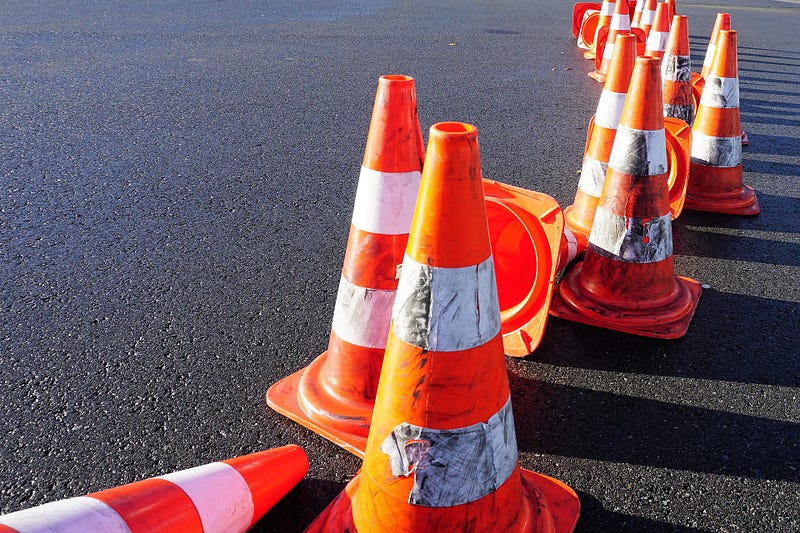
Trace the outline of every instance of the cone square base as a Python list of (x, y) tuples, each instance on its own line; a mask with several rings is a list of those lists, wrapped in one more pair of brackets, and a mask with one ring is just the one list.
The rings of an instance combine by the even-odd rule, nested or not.
[(279, 381), (270, 387), (266, 395), (267, 405), (280, 414), (307, 428), (357, 456), (363, 458), (367, 440), (366, 436), (349, 433), (327, 426), (319, 421), (312, 418), (305, 412), (299, 403), (298, 398), (300, 382), (308, 368), (307, 367)]
[(587, 73), (588, 76), (601, 84), (605, 82), (606, 78), (606, 74), (600, 72), (596, 70), (591, 72)]
[[(541, 513), (547, 513), (548, 517), (540, 521), (549, 527), (537, 529), (530, 527), (521, 530), (532, 533), (573, 533), (580, 513), (580, 501), (576, 493), (569, 486), (554, 478), (520, 468), (519, 471), (523, 481), (524, 492), (523, 503), (529, 507), (529, 515), (535, 516)], [(362, 474), (360, 470), (343, 490), (306, 529), (304, 533), (321, 533), (342, 532), (357, 533), (352, 516), (352, 498), (356, 497), (360, 478)], [(431, 531), (431, 524), (421, 524), (417, 531)]]
[(749, 216), (754, 216), (760, 214), (760, 209), (757, 196), (753, 188), (748, 186), (744, 186), (738, 194), (726, 196), (715, 196), (709, 195), (687, 194), (684, 206), (686, 210), (709, 212), (725, 214)]
[[(559, 285), (553, 298), (550, 313), (556, 317), (588, 325), (635, 335), (655, 338), (672, 339), (685, 335), (695, 312), (703, 288), (696, 280), (679, 276), (675, 277), (680, 290), (672, 301), (661, 308), (653, 308), (642, 311), (610, 307), (576, 292), (571, 294), (572, 298), (566, 298), (562, 293), (573, 278), (579, 274), (583, 265), (582, 261), (575, 265)], [(657, 317), (661, 310), (664, 316), (659, 320), (653, 320), (653, 315)], [(671, 313), (676, 308), (682, 308), (680, 313)]]

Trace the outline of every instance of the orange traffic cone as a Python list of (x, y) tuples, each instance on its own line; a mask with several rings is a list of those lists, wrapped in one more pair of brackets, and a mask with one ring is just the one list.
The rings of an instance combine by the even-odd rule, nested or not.
[(591, 325), (649, 337), (676, 338), (685, 334), (695, 310), (702, 289), (697, 281), (673, 276), (672, 229), (668, 201), (667, 164), (666, 144), (661, 103), (660, 59), (648, 57), (638, 57), (609, 163), (609, 171), (598, 207), (584, 260), (576, 264), (558, 286), (550, 312), (559, 317)]
[(636, 38), (632, 35), (620, 35), (617, 40), (608, 75), (594, 116), (590, 122), (587, 146), (583, 161), (580, 179), (574, 202), (564, 212), (567, 227), (572, 231), (588, 237), (608, 167), (608, 163), (631, 76), (636, 55)]
[(645, 55), (661, 59), (664, 55), (669, 34), (669, 6), (663, 2), (657, 5), (654, 23), (648, 35), (646, 50)]
[(663, 94), (663, 111), (665, 117), (672, 117), (683, 120), (689, 125), (693, 124), (694, 116), (694, 108), (692, 95), (691, 64), (688, 31), (688, 20), (686, 16), (676, 15), (673, 21), (662, 66)]
[(601, 83), (605, 81), (614, 51), (615, 45), (618, 35), (629, 34), (631, 29), (627, 2), (622, 0), (615, 3), (615, 11), (611, 21), (609, 31), (603, 48), (602, 59), (599, 65), (595, 71), (588, 73), (588, 76)]
[(672, 26), (671, 25), (674, 20), (674, 16), (676, 15), (676, 0), (665, 0), (665, 2), (669, 8), (668, 13), (668, 19), (670, 22), (670, 31)]
[(582, 19), (580, 23), (578, 31), (576, 35), (578, 48), (585, 50), (591, 50), (600, 17), (600, 9), (588, 9), (582, 13)]
[(132, 532), (165, 533), (169, 532), (230, 533), (247, 531), (306, 475), (309, 462), (304, 451), (298, 446), (290, 445), (148, 479), (80, 497), (58, 501), (0, 516), (0, 533), (95, 532)]
[(646, 37), (648, 38), (654, 22), (656, 13), (657, 4), (657, 0), (645, 0), (645, 3), (639, 23), (638, 27), (642, 29)]
[(508, 381), (500, 333), (500, 318), (481, 179), (476, 127), (460, 123), (440, 123), (431, 127), (419, 199), (404, 260), (365, 459), (361, 471), (310, 526), (308, 532), (401, 532), (526, 531), (571, 532), (579, 514), (579, 499), (571, 489), (557, 480), (519, 468)]
[(730, 14), (726, 13), (718, 13), (712, 31), (700, 74), (704, 78), (708, 75), (716, 51), (719, 32), (723, 30), (731, 30), (731, 21)]
[(639, 28), (641, 20), (645, 2), (645, 0), (637, 0), (634, 12), (631, 18), (631, 28)]
[(739, 109), (739, 90), (737, 58), (737, 35), (735, 31), (721, 30), (713, 63), (708, 74), (693, 129), (689, 185), (686, 202), (686, 209), (741, 215), (757, 215), (760, 211), (758, 201), (754, 189), (743, 184), (741, 131)]
[(405, 76), (382, 76), (379, 81), (356, 197), (350, 232), (334, 314), (328, 349), (306, 368), (274, 384), (267, 393), (267, 402), (273, 409), (354, 453), (364, 450), (385, 346), (397, 283), (397, 266), (401, 263), (418, 190), (423, 158), (422, 136), (417, 116), (416, 97), (413, 78)]
[(584, 54), (585, 59), (595, 59), (597, 53), (598, 37), (604, 28), (610, 27), (615, 9), (616, 0), (603, 0), (598, 18), (596, 23), (594, 36), (592, 37), (591, 42), (588, 42), (589, 48)]

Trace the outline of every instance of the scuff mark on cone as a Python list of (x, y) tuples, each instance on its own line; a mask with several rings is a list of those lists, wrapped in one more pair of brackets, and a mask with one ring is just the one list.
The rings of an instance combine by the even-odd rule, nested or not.
[(638, 177), (644, 177), (667, 173), (666, 138), (664, 129), (656, 130), (636, 130), (620, 123), (609, 160), (609, 167), (622, 173)]
[(608, 164), (585, 155), (579, 181), (579, 188), (587, 194), (597, 198), (600, 197), (608, 168)]
[(597, 208), (589, 240), (589, 244), (595, 252), (606, 257), (626, 262), (645, 263), (659, 262), (671, 256), (673, 251), (673, 244), (671, 226), (671, 215), (668, 213), (662, 216), (647, 220), (625, 217), (613, 214), (602, 205)]
[(739, 83), (738, 78), (728, 78), (712, 76), (707, 76), (705, 83), (700, 104), (706, 106), (722, 109), (739, 108)]
[(664, 58), (662, 65), (662, 75), (664, 80), (667, 80), (683, 82), (691, 82), (691, 63), (690, 56), (681, 56), (669, 55)]
[(705, 135), (698, 132), (693, 132), (691, 150), (691, 160), (693, 163), (715, 167), (729, 168), (736, 167), (742, 164), (742, 145), (740, 136), (734, 137), (717, 137)]

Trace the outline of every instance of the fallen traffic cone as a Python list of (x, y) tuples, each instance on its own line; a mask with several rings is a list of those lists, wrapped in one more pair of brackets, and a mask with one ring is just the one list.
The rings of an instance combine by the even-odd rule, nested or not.
[(603, 0), (595, 28), (595, 32), (590, 42), (585, 43), (590, 47), (584, 54), (584, 58), (594, 60), (597, 54), (598, 37), (605, 27), (609, 29), (615, 8), (616, 0)]
[(588, 76), (601, 83), (605, 81), (611, 61), (618, 35), (629, 34), (631, 30), (629, 16), (627, 1), (618, 1), (615, 5), (615, 11), (612, 18), (601, 57), (600, 64), (595, 71), (588, 73)]
[(597, 211), (584, 260), (576, 264), (558, 285), (551, 308), (552, 315), (586, 324), (649, 337), (676, 338), (685, 334), (695, 310), (701, 291), (700, 284), (690, 278), (674, 277), (672, 228), (668, 202), (667, 161), (664, 121), (661, 105), (660, 60), (648, 57), (638, 57), (609, 163), (609, 171)]
[(657, 0), (645, 0), (645, 4), (643, 9), (642, 14), (638, 27), (643, 30), (646, 38), (648, 38), (654, 22), (656, 13), (657, 4)]
[(608, 75), (594, 116), (590, 122), (586, 149), (583, 160), (581, 173), (574, 203), (565, 209), (566, 226), (572, 231), (588, 238), (608, 167), (608, 163), (636, 57), (635, 39), (634, 35), (620, 35), (617, 40)]
[(484, 192), (489, 231), (498, 291), (504, 353), (514, 357), (523, 357), (533, 352), (541, 341), (549, 313), (556, 273), (567, 264), (559, 261), (568, 261), (585, 249), (585, 244), (573, 236), (571, 241), (565, 235), (563, 214), (556, 200), (547, 195), (484, 179)]
[(645, 55), (662, 59), (665, 53), (666, 45), (669, 35), (669, 24), (670, 20), (668, 14), (669, 10), (669, 6), (663, 2), (657, 5), (654, 23), (648, 35), (646, 50)]
[(688, 31), (688, 20), (686, 16), (676, 15), (673, 21), (662, 65), (663, 97), (663, 112), (665, 117), (672, 117), (683, 120), (689, 125), (693, 125), (694, 115), (691, 75), (691, 64)]
[(721, 30), (713, 63), (708, 74), (693, 128), (690, 175), (686, 204), (687, 209), (739, 215), (757, 215), (760, 211), (757, 197), (753, 188), (743, 185), (741, 129), (739, 110), (739, 93), (737, 49), (737, 32)]
[(278, 448), (193, 468), (79, 497), (58, 501), (0, 516), (0, 532), (7, 533), (94, 532), (137, 532), (160, 533), (176, 532), (231, 533), (248, 531), (259, 519), (303, 479), (308, 470), (308, 458), (299, 446), (290, 445)]
[(590, 11), (599, 11), (601, 4), (593, 2), (580, 2), (573, 5), (572, 20), (572, 25), (571, 29), (574, 37), (579, 37), (580, 29), (581, 25), (586, 13)]
[(600, 17), (600, 9), (589, 9), (584, 12), (577, 36), (577, 47), (584, 50), (591, 50), (594, 40), (595, 33), (597, 32), (597, 27)]
[(361, 471), (311, 525), (307, 532), (435, 532), (491, 531), (571, 532), (579, 514), (579, 501), (573, 490), (555, 479), (520, 469), (507, 372), (502, 351), (499, 310), (482, 188), (476, 127), (460, 123), (440, 123), (431, 127), (420, 192), (402, 270), (364, 463)]
[(644, 8), (645, 0), (637, 0), (634, 12), (631, 18), (631, 28), (639, 28), (643, 10)]
[(306, 368), (274, 384), (267, 393), (267, 402), (273, 409), (354, 453), (359, 453), (365, 446), (397, 284), (397, 267), (402, 261), (417, 195), (423, 159), (422, 137), (418, 120), (414, 80), (406, 76), (382, 76), (379, 81), (356, 197), (349, 238), (334, 313), (328, 349)]

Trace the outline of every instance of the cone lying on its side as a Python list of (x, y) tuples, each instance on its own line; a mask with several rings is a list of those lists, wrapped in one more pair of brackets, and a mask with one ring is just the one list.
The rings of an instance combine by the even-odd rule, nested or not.
[(574, 202), (564, 212), (567, 228), (588, 238), (597, 205), (606, 175), (610, 155), (631, 76), (636, 55), (636, 38), (632, 35), (620, 35), (617, 40), (608, 75), (598, 104), (596, 113), (589, 125), (589, 132), (586, 151), (584, 155), (580, 179)]
[(680, 119), (690, 125), (694, 123), (694, 109), (692, 93), (691, 72), (691, 64), (688, 31), (688, 20), (686, 16), (676, 15), (673, 21), (662, 66), (663, 98), (663, 108), (664, 116)]
[(137, 533), (165, 533), (178, 531), (188, 533), (233, 533), (247, 531), (306, 475), (309, 462), (304, 451), (297, 446), (291, 445), (181, 471), (129, 484), (80, 497), (63, 500), (0, 516), (0, 531), (26, 533), (72, 532)]
[(349, 238), (335, 308), (328, 349), (306, 368), (273, 385), (267, 393), (267, 402), (273, 409), (355, 453), (360, 453), (365, 447), (397, 283), (397, 266), (401, 263), (417, 195), (423, 159), (422, 137), (418, 119), (414, 80), (406, 76), (382, 76), (379, 81), (356, 197)]
[(595, 71), (588, 73), (588, 76), (601, 83), (605, 81), (609, 69), (618, 35), (630, 34), (630, 23), (627, 2), (621, 0), (615, 3), (615, 11), (613, 15), (603, 49), (600, 65)]
[(657, 0), (645, 0), (645, 4), (641, 16), (638, 27), (642, 29), (646, 37), (648, 38), (654, 22), (657, 8)]
[(600, 18), (600, 9), (589, 9), (583, 13), (577, 36), (577, 47), (584, 50), (591, 50), (594, 42), (594, 38)]
[(604, 28), (608, 28), (610, 26), (615, 9), (616, 0), (603, 0), (600, 11), (599, 17), (597, 21), (594, 35), (589, 44), (589, 49), (584, 53), (584, 57), (591, 60), (595, 59), (597, 52), (598, 37)]
[(442, 123), (432, 126), (421, 187), (402, 270), (363, 468), (346, 488), (306, 531), (313, 532), (491, 532), (538, 531), (572, 532), (580, 507), (576, 493), (560, 482), (519, 468), (507, 374), (502, 349), (499, 308), (481, 179), (476, 127), (459, 123)]
[(760, 210), (755, 191), (743, 183), (741, 129), (739, 111), (739, 91), (737, 57), (737, 35), (735, 31), (721, 30), (712, 66), (708, 74), (693, 129), (689, 186), (686, 201), (686, 209), (741, 215), (757, 215)]
[(649, 31), (645, 55), (662, 59), (665, 53), (666, 45), (669, 35), (669, 6), (664, 3), (659, 3), (656, 9), (655, 19), (652, 27)]
[(551, 307), (551, 313), (559, 317), (595, 326), (646, 336), (662, 338), (677, 338), (686, 333), (702, 290), (695, 280), (674, 277), (672, 250), (672, 230), (668, 200), (667, 160), (660, 78), (660, 60), (648, 57), (638, 57), (609, 163), (609, 170), (598, 207), (584, 260), (576, 264), (559, 285)]

